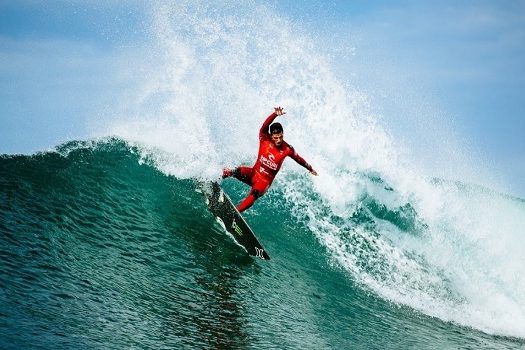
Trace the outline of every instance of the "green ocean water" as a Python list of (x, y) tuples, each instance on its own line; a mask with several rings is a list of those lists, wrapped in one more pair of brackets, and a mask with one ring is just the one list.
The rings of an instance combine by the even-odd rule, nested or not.
[[(93, 144), (77, 142), (62, 145), (52, 152), (0, 157), (0, 349), (410, 349), (525, 349), (524, 338), (492, 334), (427, 314), (378, 294), (332, 258), (328, 247), (311, 230), (311, 225), (296, 213), (293, 204), (282, 195), (287, 190), (279, 183), (245, 217), (273, 259), (267, 262), (251, 258), (225, 234), (209, 212), (194, 179), (178, 179), (160, 172), (138, 149), (115, 138)], [(388, 221), (411, 235), (425, 228), (409, 205), (392, 212), (373, 197), (364, 197), (361, 209), (341, 225), (372, 229), (374, 220)], [(234, 201), (241, 199), (247, 189), (242, 184), (228, 180), (223, 185)], [(346, 243), (374, 251), (373, 239), (365, 243), (351, 236)], [(375, 262), (362, 260), (358, 265), (374, 275)], [(375, 239), (381, 239), (381, 231), (376, 228)]]

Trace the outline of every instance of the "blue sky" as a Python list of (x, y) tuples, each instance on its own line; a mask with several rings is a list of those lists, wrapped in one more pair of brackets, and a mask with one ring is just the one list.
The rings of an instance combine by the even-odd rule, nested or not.
[[(318, 49), (334, 59), (334, 68), (343, 80), (364, 91), (370, 96), (373, 106), (382, 115), (394, 134), (415, 148), (428, 149), (428, 159), (432, 160), (434, 150), (442, 147), (448, 141), (440, 137), (428, 138), (434, 129), (449, 130), (509, 183), (512, 194), (525, 198), (525, 74), (525, 1), (358, 1), (275, 1), (272, 6), (313, 39)], [(127, 3), (114, 1), (103, 4), (97, 1), (4, 1), (0, 2), (0, 153), (28, 153), (49, 148), (67, 140), (87, 137), (93, 118), (105, 113), (133, 81), (127, 74), (118, 72), (128, 58), (122, 54), (148, 41), (147, 17), (140, 2)]]
[[(335, 41), (344, 49), (352, 48), (352, 54), (347, 57), (333, 53), (341, 61), (339, 65), (341, 75), (349, 78), (351, 82), (372, 97), (373, 102), (395, 135), (406, 140), (415, 149), (427, 153), (427, 162), (433, 162), (433, 157), (440, 158), (436, 151), (457, 140), (485, 166), (494, 170), (494, 175), (511, 186), (507, 191), (524, 198), (525, 192), (525, 103), (525, 1), (358, 1), (319, 3), (289, 1), (283, 6), (287, 13), (293, 13), (319, 35), (319, 42)], [(437, 159), (436, 166), (443, 164), (442, 159)]]

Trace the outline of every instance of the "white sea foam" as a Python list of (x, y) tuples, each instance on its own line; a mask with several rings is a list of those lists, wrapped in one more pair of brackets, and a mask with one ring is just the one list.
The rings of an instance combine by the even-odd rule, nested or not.
[[(292, 183), (283, 190), (287, 200), (295, 204), (297, 217), (305, 220), (320, 242), (327, 247), (331, 259), (356, 281), (386, 299), (412, 307), (426, 314), (492, 333), (525, 337), (525, 256), (522, 236), (525, 225), (525, 205), (521, 202), (477, 188), (468, 188), (449, 183), (431, 181), (429, 175), (412, 167), (406, 150), (397, 144), (383, 127), (380, 119), (371, 113), (367, 97), (344, 84), (331, 70), (330, 62), (302, 30), (270, 8), (253, 3), (226, 2), (211, 5), (184, 1), (176, 5), (157, 4), (152, 7), (152, 36), (142, 65), (137, 67), (140, 84), (130, 92), (123, 117), (113, 119), (109, 127), (110, 133), (140, 145), (155, 161), (160, 170), (180, 178), (200, 177), (215, 178), (223, 166), (234, 166), (242, 162), (253, 162), (256, 153), (258, 127), (273, 106), (283, 105), (289, 114), (279, 119), (284, 124), (286, 138), (320, 173), (319, 178), (287, 177)], [(395, 210), (409, 203), (422, 226), (413, 232), (405, 232), (386, 220), (375, 218), (375, 228), (354, 224), (349, 218), (358, 210), (370, 210), (363, 203), (364, 195), (372, 198), (388, 209)], [(293, 172), (305, 172), (288, 160), (280, 180)]]

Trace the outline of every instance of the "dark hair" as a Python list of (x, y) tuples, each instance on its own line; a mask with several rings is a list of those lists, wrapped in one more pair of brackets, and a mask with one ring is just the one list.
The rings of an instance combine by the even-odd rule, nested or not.
[(269, 129), (271, 134), (275, 134), (283, 132), (283, 128), (281, 124), (277, 122), (272, 124), (271, 124)]

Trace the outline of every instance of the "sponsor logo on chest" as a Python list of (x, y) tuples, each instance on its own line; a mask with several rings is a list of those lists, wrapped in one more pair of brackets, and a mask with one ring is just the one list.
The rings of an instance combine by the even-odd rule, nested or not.
[(275, 161), (275, 157), (273, 154), (269, 154), (267, 158), (263, 155), (261, 155), (260, 160), (261, 164), (262, 164), (269, 168), (273, 170), (277, 170), (278, 169), (278, 165)]

